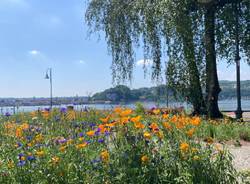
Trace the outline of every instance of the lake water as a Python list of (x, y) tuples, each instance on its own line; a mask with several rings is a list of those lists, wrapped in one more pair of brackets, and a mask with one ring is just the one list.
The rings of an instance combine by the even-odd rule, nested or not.
[[(17, 108), (9, 107), (2, 107), (0, 108), (1, 112), (0, 111), (1, 114), (5, 114), (7, 112), (11, 113), (24, 112), (29, 112), (40, 109), (48, 108), (50, 106), (21, 106)], [(105, 109), (103, 110), (111, 109), (117, 106), (124, 106), (132, 108), (136, 107), (134, 103), (131, 104), (122, 105), (100, 104), (96, 104), (80, 105), (76, 105), (73, 107), (77, 110), (85, 109), (86, 106), (86, 108)], [(222, 100), (224, 101), (219, 101), (219, 104), (220, 110), (231, 111), (235, 111), (237, 106), (237, 101), (235, 100)], [(169, 107), (179, 107), (190, 108), (191, 106), (185, 103), (171, 102), (173, 103), (169, 103)], [(250, 100), (242, 100), (242, 109), (245, 110), (250, 110)], [(152, 102), (145, 102), (147, 103), (143, 103), (144, 107), (149, 108), (156, 107), (156, 103)], [(63, 105), (59, 106), (53, 106), (59, 108), (68, 106), (66, 105)], [(168, 105), (164, 104), (160, 104), (160, 107), (165, 107)]]

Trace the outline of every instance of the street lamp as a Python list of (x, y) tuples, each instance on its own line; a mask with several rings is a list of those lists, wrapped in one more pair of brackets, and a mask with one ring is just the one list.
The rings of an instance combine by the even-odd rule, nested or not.
[(237, 106), (236, 115), (236, 119), (240, 120), (242, 118), (242, 114), (241, 101), (241, 95), (240, 72), (240, 57), (239, 40), (239, 6), (238, 8), (239, 4), (237, 1), (234, 5), (235, 15), (235, 21), (236, 25), (235, 34), (235, 41), (236, 51), (235, 55), (236, 69), (236, 75), (237, 93)]
[(49, 79), (50, 81), (50, 109), (52, 110), (53, 103), (52, 100), (53, 99), (52, 92), (52, 68), (48, 68), (46, 72), (46, 74), (45, 79)]

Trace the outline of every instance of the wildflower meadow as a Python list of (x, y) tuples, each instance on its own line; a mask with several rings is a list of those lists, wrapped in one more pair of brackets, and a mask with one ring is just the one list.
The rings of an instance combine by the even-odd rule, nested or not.
[(1, 117), (0, 148), (0, 183), (35, 183), (39, 184), (50, 183), (103, 183), (107, 184), (120, 183), (207, 183), (237, 183), (237, 173), (232, 164), (232, 156), (223, 144), (219, 144), (215, 141), (217, 126), (232, 126), (225, 120), (219, 124), (197, 117), (189, 117), (183, 112), (176, 112), (169, 109), (155, 109), (149, 110), (139, 107), (134, 110), (119, 107), (109, 111), (100, 110), (78, 111), (63, 109), (46, 110)]

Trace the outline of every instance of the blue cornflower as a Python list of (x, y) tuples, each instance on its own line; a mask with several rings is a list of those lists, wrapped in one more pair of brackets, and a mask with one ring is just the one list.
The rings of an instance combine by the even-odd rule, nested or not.
[(32, 161), (34, 161), (36, 158), (33, 156), (29, 156), (28, 155), (27, 160)]
[(27, 162), (22, 160), (20, 161), (19, 161), (17, 165), (21, 167), (25, 165), (26, 163)]

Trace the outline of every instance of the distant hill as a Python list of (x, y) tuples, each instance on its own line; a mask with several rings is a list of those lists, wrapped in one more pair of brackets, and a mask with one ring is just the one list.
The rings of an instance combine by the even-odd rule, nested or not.
[[(107, 89), (101, 92), (97, 93), (92, 96), (91, 101), (100, 102), (108, 101), (114, 103), (123, 102), (144, 101), (150, 101), (165, 100), (166, 102), (167, 96), (167, 89), (165, 85), (161, 85), (156, 87), (133, 89), (130, 89), (129, 87), (122, 85), (115, 86), (117, 87)], [(232, 99), (236, 98), (236, 82), (234, 81), (220, 81), (220, 84), (222, 91), (220, 94), (219, 99), (222, 100), (228, 99)], [(250, 99), (250, 80), (246, 81), (242, 81), (241, 84), (241, 89), (242, 99)], [(169, 100), (174, 99), (172, 90), (168, 90), (169, 96)]]

